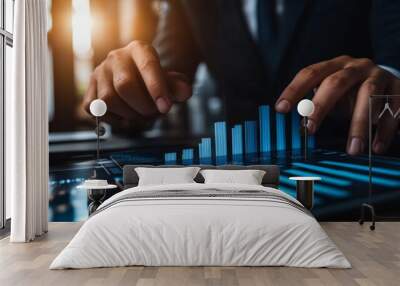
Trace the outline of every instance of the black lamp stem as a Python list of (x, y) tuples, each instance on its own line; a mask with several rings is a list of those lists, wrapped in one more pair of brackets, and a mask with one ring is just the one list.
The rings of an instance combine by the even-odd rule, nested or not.
[(97, 161), (99, 161), (100, 153), (99, 155), (100, 151), (99, 152), (100, 147), (99, 132), (100, 132), (99, 127), (99, 119), (100, 118), (96, 117), (96, 124), (97, 130), (96, 128), (97, 140)]
[(93, 179), (95, 179), (97, 178), (96, 167), (98, 163), (100, 157), (100, 153), (99, 149), (100, 149), (99, 130), (99, 117), (96, 116), (96, 127), (97, 143), (96, 160), (96, 162), (94, 166), (93, 173)]
[(306, 115), (304, 118), (304, 158), (305, 162), (307, 160), (308, 146), (308, 132), (307, 128), (308, 118)]

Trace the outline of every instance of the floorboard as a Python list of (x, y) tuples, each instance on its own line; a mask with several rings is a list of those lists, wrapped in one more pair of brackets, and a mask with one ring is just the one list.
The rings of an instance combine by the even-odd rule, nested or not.
[(81, 223), (50, 223), (49, 233), (29, 244), (10, 244), (8, 238), (0, 239), (0, 285), (5, 286), (30, 285), (28, 286), (45, 285), (71, 286), (76, 285), (125, 285), (148, 286), (178, 286), (182, 285), (207, 286), (224, 285), (231, 286), (302, 285), (307, 286), (330, 285), (367, 285), (384, 286), (399, 285), (398, 276), (400, 272), (400, 222), (386, 222), (378, 223), (375, 231), (370, 231), (368, 225), (360, 226), (355, 222), (325, 222), (321, 224), (331, 238), (345, 254), (352, 264), (353, 268), (348, 270), (336, 269), (314, 269), (279, 267), (135, 267), (91, 269), (81, 270), (48, 270), (49, 264), (79, 229)]

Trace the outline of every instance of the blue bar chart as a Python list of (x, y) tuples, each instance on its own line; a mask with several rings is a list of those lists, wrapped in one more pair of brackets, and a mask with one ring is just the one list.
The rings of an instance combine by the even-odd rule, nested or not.
[(201, 141), (201, 143), (199, 143), (199, 163), (202, 164), (211, 164), (212, 162), (212, 155), (211, 138), (202, 138)]
[[(297, 150), (301, 149), (304, 143), (301, 137), (301, 118), (295, 110), (288, 114), (276, 113), (267, 105), (261, 105), (258, 109), (258, 120), (247, 120), (241, 123), (229, 127), (225, 121), (219, 121), (214, 123), (213, 137), (203, 137), (198, 144), (198, 157), (197, 159), (195, 149), (191, 147), (185, 148), (178, 152), (168, 152), (164, 154), (165, 164), (175, 164), (180, 161), (185, 165), (189, 165), (197, 163), (202, 164), (212, 164), (221, 165), (229, 163), (240, 164), (244, 162), (250, 162), (260, 154), (266, 154), (270, 157), (272, 152), (284, 152)], [(310, 150), (316, 147), (315, 136), (309, 136), (308, 141)]]
[(286, 124), (285, 115), (277, 112), (276, 117), (276, 150), (279, 151), (285, 151), (286, 149)]
[(190, 148), (186, 149), (183, 149), (182, 152), (182, 164), (186, 165), (190, 165), (193, 164), (194, 154), (194, 149)]
[(169, 165), (176, 164), (177, 162), (177, 156), (176, 152), (167, 152), (169, 153), (165, 153), (164, 156), (165, 164)]
[(309, 147), (310, 149), (314, 149), (316, 146), (316, 140), (314, 135), (310, 136), (309, 135), (308, 141)]
[(301, 121), (300, 116), (295, 109), (294, 111), (293, 109), (291, 116), (291, 137), (292, 149), (300, 149), (301, 147), (300, 125), (301, 123)]
[(257, 122), (255, 121), (245, 121), (244, 125), (245, 127), (245, 153), (247, 158), (249, 158), (253, 157), (258, 153), (257, 140)]
[(243, 136), (242, 125), (235, 125), (232, 129), (232, 161), (235, 163), (239, 163), (243, 161)]
[(226, 122), (215, 122), (214, 125), (215, 150), (216, 164), (220, 165), (221, 164), (226, 164), (227, 162), (227, 137)]
[(260, 141), (260, 152), (263, 153), (267, 153), (272, 151), (271, 142), (271, 135), (270, 114), (270, 107), (266, 105), (264, 105), (259, 107), (259, 119)]

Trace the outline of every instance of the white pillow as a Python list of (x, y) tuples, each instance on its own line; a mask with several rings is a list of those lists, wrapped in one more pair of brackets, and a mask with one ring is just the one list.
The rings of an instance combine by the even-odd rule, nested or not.
[(205, 180), (205, 184), (216, 183), (230, 183), (239, 184), (258, 185), (262, 185), (262, 180), (266, 172), (261, 170), (209, 170), (208, 169), (200, 171)]
[(174, 184), (195, 183), (194, 179), (198, 173), (200, 169), (199, 167), (192, 167), (170, 168), (156, 168), (136, 167), (135, 170), (139, 177), (138, 187), (139, 186), (157, 185)]

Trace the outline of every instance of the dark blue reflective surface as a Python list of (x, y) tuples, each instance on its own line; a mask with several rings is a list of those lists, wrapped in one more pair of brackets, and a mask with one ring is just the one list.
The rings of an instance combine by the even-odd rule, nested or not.
[[(281, 168), (281, 182), (280, 189), (288, 194), (296, 196), (296, 189), (295, 182), (287, 179), (291, 176), (319, 176), (323, 180), (315, 184), (315, 203), (312, 212), (320, 220), (336, 221), (343, 220), (355, 220), (359, 218), (360, 203), (366, 201), (368, 194), (368, 156), (351, 157), (341, 152), (321, 150), (311, 152), (308, 160), (304, 162), (300, 151), (289, 152), (267, 153), (250, 157), (241, 156), (233, 158), (234, 162), (229, 162), (227, 158), (217, 160), (225, 162), (239, 164), (278, 164)], [(50, 171), (50, 188), (49, 221), (77, 221), (86, 219), (88, 202), (86, 192), (76, 188), (81, 182), (93, 174), (94, 161), (87, 161), (83, 162), (78, 159), (69, 163), (53, 164)], [(374, 160), (373, 179), (374, 184), (373, 193), (373, 199), (377, 204), (377, 210), (379, 214), (400, 216), (400, 160), (376, 156)], [(124, 152), (105, 155), (96, 169), (99, 177), (117, 183), (122, 181), (122, 172), (121, 167), (126, 164), (164, 164), (164, 152), (142, 151), (140, 152)], [(167, 150), (178, 155), (176, 161), (171, 163), (184, 164), (188, 154), (182, 157), (181, 150)], [(108, 191), (108, 196), (115, 194), (115, 190)], [(197, 158), (192, 163), (198, 164)], [(209, 159), (208, 163), (216, 163)]]

